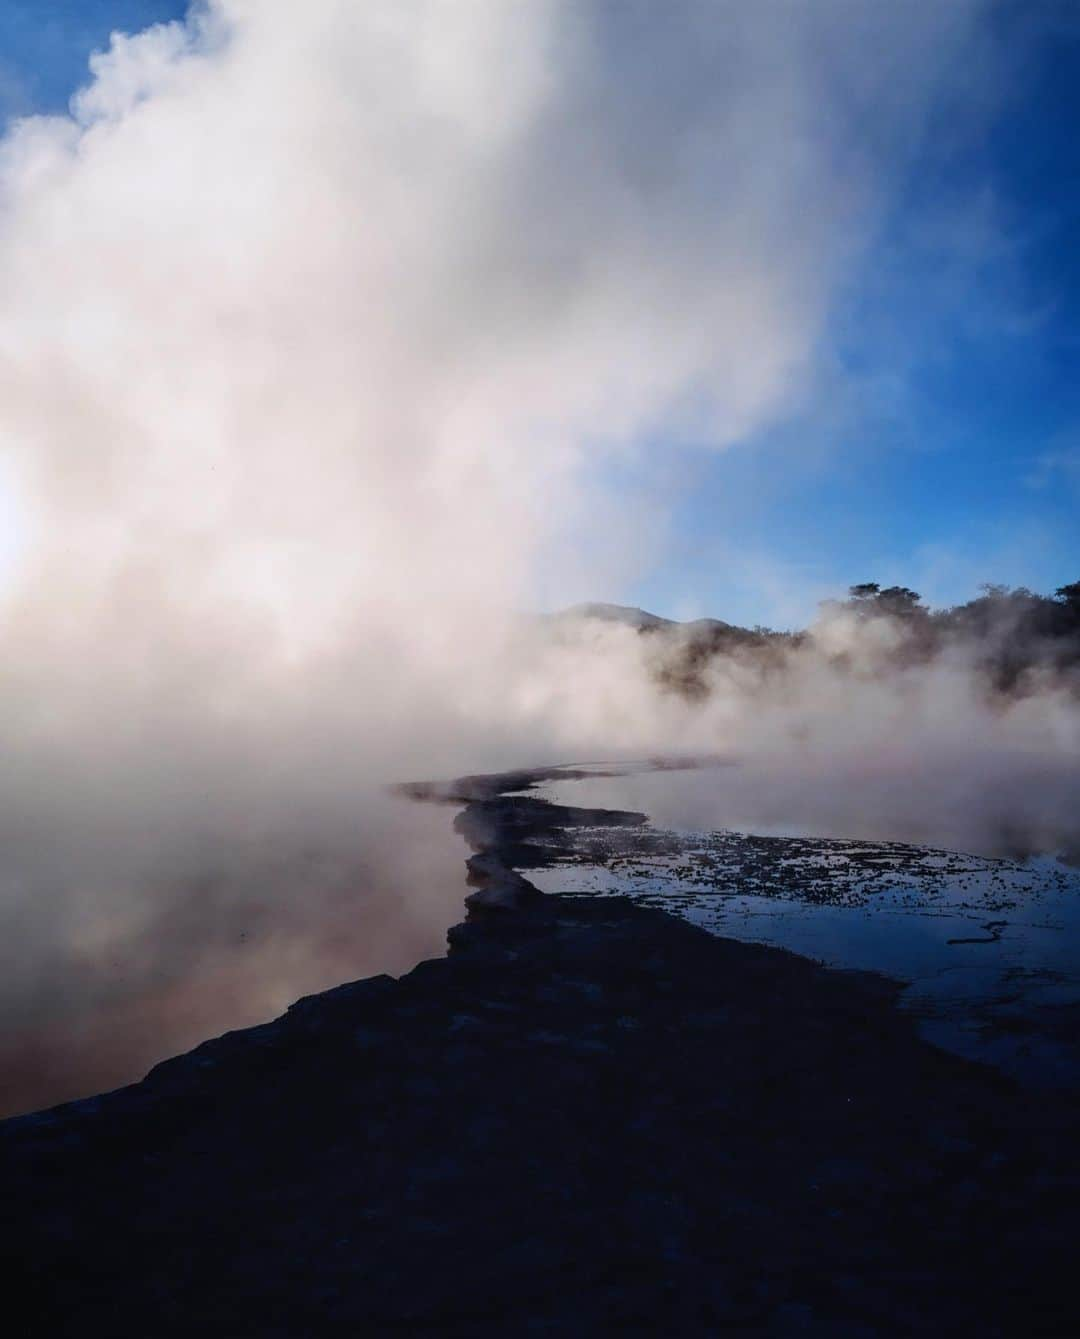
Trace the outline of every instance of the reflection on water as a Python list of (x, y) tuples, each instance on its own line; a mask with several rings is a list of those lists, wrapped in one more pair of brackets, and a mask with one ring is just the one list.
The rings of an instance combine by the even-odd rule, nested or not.
[(33, 900), (12, 891), (3, 904), (0, 922), (0, 1115), (11, 1115), (88, 1095), (141, 1079), (152, 1065), (225, 1031), (268, 1021), (301, 996), (372, 974), (407, 972), (421, 959), (444, 953), (447, 927), (460, 919), (466, 889), (461, 840), (452, 831), (453, 810), (365, 794), (358, 816), (328, 825), (312, 840), (313, 819), (306, 812), (296, 832), (267, 832), (215, 849), (184, 852), (184, 861), (123, 886), (94, 889), (71, 881), (36, 890)]
[[(544, 891), (627, 895), (682, 916), (709, 931), (790, 949), (836, 966), (881, 971), (909, 983), (903, 998), (931, 1040), (1038, 1082), (1080, 1083), (1080, 873), (1042, 855), (1020, 861), (1001, 858), (999, 834), (964, 827), (954, 843), (947, 840), (948, 814), (936, 817), (934, 846), (910, 844), (913, 813), (926, 828), (926, 808), (908, 804), (891, 817), (878, 805), (857, 806), (843, 818), (844, 793), (779, 788), (741, 766), (716, 764), (697, 770), (609, 768), (606, 775), (545, 783), (536, 793), (568, 804), (645, 810), (653, 821), (646, 829), (577, 829), (572, 856), (553, 855), (554, 867), (526, 871)], [(466, 882), (462, 843), (451, 827), (456, 807), (418, 804), (382, 793), (312, 836), (312, 813), (299, 814), (295, 831), (258, 834), (215, 850), (200, 846), (130, 886), (90, 889), (73, 880), (50, 887), (6, 889), (0, 937), (0, 1115), (30, 1110), (138, 1080), (154, 1063), (222, 1032), (271, 1019), (299, 996), (379, 972), (397, 973), (445, 950), (446, 928), (460, 919)]]
[(806, 821), (783, 825), (772, 807), (768, 821), (703, 831), (669, 825), (674, 815), (715, 813), (738, 779), (737, 770), (727, 767), (695, 771), (659, 771), (550, 783), (539, 792), (564, 804), (641, 808), (655, 821), (638, 834), (595, 829), (574, 833), (575, 855), (528, 876), (544, 891), (600, 895), (623, 894), (684, 917), (714, 933), (785, 948), (838, 967), (879, 971), (908, 983), (902, 1003), (918, 1014), (924, 1034), (946, 1048), (999, 1065), (1030, 1082), (1080, 1084), (1080, 873), (1045, 855), (1020, 861), (886, 840), (808, 831)]

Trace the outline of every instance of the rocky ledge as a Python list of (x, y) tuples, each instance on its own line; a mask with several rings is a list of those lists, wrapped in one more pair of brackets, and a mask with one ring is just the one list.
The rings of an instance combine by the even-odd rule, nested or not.
[(301, 1000), (276, 1022), (224, 1036), (157, 1067), (140, 1085), (0, 1125), (8, 1333), (37, 1336), (185, 1336), (733, 1334), (1063, 1336), (1078, 1332), (1073, 1262), (1080, 1217), (1075, 1098), (1028, 1093), (997, 1073), (941, 1053), (919, 1039), (884, 979), (827, 970), (780, 951), (726, 941), (628, 901), (543, 897), (505, 859), (537, 832), (575, 823), (572, 812), (480, 787), (427, 796), (467, 805), (458, 822), (474, 849), (469, 919), (451, 931), (449, 953), (396, 980), (380, 976)]

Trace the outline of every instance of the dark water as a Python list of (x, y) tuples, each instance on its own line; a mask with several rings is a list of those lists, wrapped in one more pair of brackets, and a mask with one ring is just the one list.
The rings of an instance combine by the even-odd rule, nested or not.
[(1080, 1086), (1080, 873), (1048, 853), (1019, 860), (875, 837), (837, 835), (835, 819), (823, 833), (804, 821), (785, 826), (772, 811), (758, 822), (743, 812), (738, 827), (712, 828), (676, 824), (679, 816), (716, 813), (717, 798), (737, 790), (737, 770), (726, 767), (691, 771), (655, 770), (547, 783), (537, 792), (564, 804), (639, 808), (662, 819), (635, 835), (589, 830), (574, 834), (574, 854), (528, 876), (544, 891), (598, 895), (622, 894), (671, 912), (717, 934), (782, 947), (836, 967), (878, 971), (907, 983), (902, 1003), (918, 1015), (924, 1036), (945, 1048), (998, 1065), (1029, 1083)]
[[(879, 817), (854, 832), (834, 810), (808, 810), (747, 783), (744, 769), (732, 765), (670, 771), (622, 766), (605, 775), (550, 781), (533, 792), (568, 804), (644, 810), (653, 821), (645, 830), (587, 829), (573, 833), (573, 853), (526, 875), (544, 891), (629, 895), (722, 935), (780, 946), (835, 966), (875, 970), (909, 983), (903, 998), (930, 1039), (1039, 1083), (1080, 1085), (1080, 874), (1046, 854), (1016, 861), (995, 855), (992, 842), (973, 854), (970, 831), (950, 849), (944, 824), (933, 847), (899, 841)], [(384, 797), (377, 826), (369, 822), (339, 846), (336, 860), (315, 860), (285, 839), (227, 878), (133, 887), (129, 894), (79, 895), (80, 922), (62, 901), (54, 919), (65, 931), (32, 935), (13, 910), (0, 959), (0, 1115), (38, 1108), (138, 1080), (154, 1063), (224, 1031), (269, 1020), (301, 995), (381, 972), (397, 973), (444, 951), (446, 928), (462, 918), (466, 852), (450, 826), (457, 807), (420, 805)], [(33, 926), (49, 928), (39, 909)]]

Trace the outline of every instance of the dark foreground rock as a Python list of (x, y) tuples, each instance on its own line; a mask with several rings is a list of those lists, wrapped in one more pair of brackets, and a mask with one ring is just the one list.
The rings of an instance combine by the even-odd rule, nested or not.
[(301, 1001), (277, 1022), (217, 1039), (158, 1067), (139, 1086), (0, 1125), (7, 1333), (34, 1336), (579, 1335), (1069, 1335), (1077, 1333), (1074, 1269), (1077, 1221), (1076, 1107), (1067, 1097), (1030, 1096), (1002, 1077), (929, 1048), (893, 1008), (893, 987), (876, 978), (833, 973), (780, 951), (735, 944), (624, 901), (567, 900), (533, 895), (512, 912), (475, 903), (470, 922), (452, 932), (451, 954), (396, 980), (378, 977)]

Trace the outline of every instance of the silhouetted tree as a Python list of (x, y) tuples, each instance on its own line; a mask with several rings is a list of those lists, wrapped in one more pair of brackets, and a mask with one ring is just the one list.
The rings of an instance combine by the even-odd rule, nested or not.
[(914, 590), (901, 586), (894, 586), (883, 588), (877, 582), (865, 582), (854, 585), (849, 588), (850, 603), (860, 610), (871, 614), (908, 615), (918, 612), (926, 613), (921, 604), (921, 596)]
[[(1080, 580), (1058, 588), (1053, 596), (999, 584), (984, 584), (976, 598), (951, 608), (929, 610), (916, 590), (900, 585), (885, 587), (874, 581), (849, 586), (846, 599), (821, 602), (825, 613), (845, 611), (868, 624), (883, 617), (893, 621), (892, 636), (867, 640), (877, 673), (929, 663), (949, 648), (956, 650), (996, 698), (1018, 698), (1056, 682), (1080, 699)], [(800, 663), (791, 653), (816, 643), (814, 632), (779, 634), (762, 627), (746, 629), (704, 619), (672, 644), (670, 652), (659, 660), (656, 676), (665, 688), (691, 698), (706, 696), (712, 689), (711, 663), (718, 658), (737, 658), (742, 672), (755, 670), (761, 682), (798, 671)], [(848, 663), (843, 652), (830, 656), (836, 666)]]
[(896, 603), (909, 604), (916, 604), (920, 602), (922, 596), (917, 592), (907, 587), (893, 586), (881, 590), (879, 594), (880, 599)]
[(1055, 600), (1060, 610), (1061, 632), (1066, 635), (1080, 633), (1080, 581), (1060, 586), (1055, 592)]

